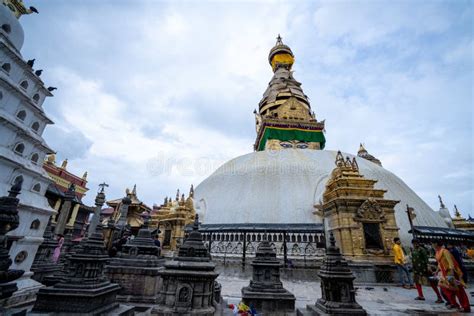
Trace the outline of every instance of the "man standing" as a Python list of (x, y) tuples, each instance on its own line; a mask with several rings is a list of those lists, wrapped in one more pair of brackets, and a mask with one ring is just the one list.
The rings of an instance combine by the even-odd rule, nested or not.
[[(426, 284), (430, 275), (428, 268), (429, 262), (427, 250), (423, 247), (417, 239), (413, 239), (412, 242), (413, 246), (412, 257), (414, 280), (418, 295), (414, 300), (425, 300), (422, 289), (422, 283)], [(443, 301), (440, 293), (437, 287), (437, 284), (430, 280), (430, 284), (436, 294), (438, 299), (435, 303), (442, 303)]]
[[(406, 288), (407, 289), (414, 288), (412, 280), (406, 264), (405, 258), (401, 244), (400, 238), (396, 237), (395, 237), (393, 241), (394, 243), (393, 247), (394, 259), (394, 263), (396, 264), (400, 282), (402, 287)], [(407, 278), (409, 284), (408, 286), (405, 282), (405, 274)]]

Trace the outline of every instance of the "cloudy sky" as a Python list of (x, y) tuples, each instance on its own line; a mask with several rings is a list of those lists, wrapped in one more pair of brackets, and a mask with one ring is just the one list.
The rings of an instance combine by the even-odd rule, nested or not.
[(107, 193), (108, 198), (123, 197), (125, 188), (137, 184), (138, 196), (148, 204), (160, 203), (166, 195), (174, 196), (177, 188), (187, 191), (191, 183), (197, 184), (228, 159), (251, 152), (255, 136), (253, 113), (272, 75), (266, 58), (279, 32), (296, 55), (295, 78), (302, 83), (318, 119), (326, 119), (327, 148), (356, 154), (360, 142), (390, 170), (399, 176), (433, 208), (438, 209), (437, 195), (441, 194), (450, 210), (455, 203), (465, 215), (474, 210), (473, 109), (473, 9), (470, 1), (344, 1), (336, 2), (270, 1), (250, 2), (162, 1), (26, 0), (27, 5), (34, 5), (41, 14), (21, 17), (27, 39), (21, 54), (27, 59), (36, 58), (35, 68), (44, 70), (42, 77), (47, 85), (58, 87), (54, 97), (45, 102), (44, 108), (56, 123), (45, 131), (46, 141), (58, 151), (57, 160), (69, 159), (69, 170), (81, 175), (88, 170), (90, 192), (85, 202), (92, 203), (99, 182), (105, 181), (110, 184)]

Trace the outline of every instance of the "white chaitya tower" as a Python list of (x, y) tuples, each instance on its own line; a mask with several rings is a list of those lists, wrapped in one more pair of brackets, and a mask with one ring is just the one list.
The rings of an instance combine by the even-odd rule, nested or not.
[(45, 142), (42, 135), (46, 126), (53, 123), (45, 114), (42, 105), (46, 97), (52, 96), (51, 92), (45, 87), (43, 82), (33, 68), (33, 61), (25, 61), (20, 52), (24, 38), (24, 33), (18, 19), (24, 14), (37, 11), (33, 8), (27, 9), (20, 0), (0, 0), (0, 182), (0, 196), (4, 196), (12, 185), (22, 177), (23, 181), (19, 205), (20, 226), (9, 233), (10, 255), (13, 261), (11, 268), (24, 270), (25, 274), (18, 282), (18, 291), (6, 302), (1, 302), (11, 308), (31, 305), (37, 291), (43, 285), (31, 279), (32, 273), (30, 269), (38, 248), (43, 241), (42, 237), (49, 218), (53, 212), (45, 197), (45, 192), (48, 186), (52, 182), (42, 167), (45, 156), (54, 152)]

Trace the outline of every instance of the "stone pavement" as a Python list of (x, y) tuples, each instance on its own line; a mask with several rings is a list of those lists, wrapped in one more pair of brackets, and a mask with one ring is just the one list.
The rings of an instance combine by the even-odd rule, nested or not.
[[(474, 315), (474, 314), (459, 313), (449, 310), (442, 304), (435, 304), (436, 296), (430, 287), (423, 287), (423, 292), (427, 301), (414, 301), (417, 294), (415, 289), (409, 290), (391, 285), (364, 285), (356, 284), (357, 291), (356, 296), (357, 302), (362, 305), (369, 315), (395, 315), (440, 315), (444, 316), (451, 315)], [(321, 296), (320, 282), (291, 281), (282, 280), (284, 287), (296, 296), (296, 308), (305, 308), (307, 304), (314, 304), (317, 298)], [(223, 276), (219, 276), (217, 280), (222, 284), (222, 296), (230, 303), (237, 304), (241, 296), (241, 288), (248, 285), (250, 280), (233, 277)], [(471, 298), (471, 307), (474, 303), (474, 298)], [(468, 288), (468, 293), (472, 290)]]

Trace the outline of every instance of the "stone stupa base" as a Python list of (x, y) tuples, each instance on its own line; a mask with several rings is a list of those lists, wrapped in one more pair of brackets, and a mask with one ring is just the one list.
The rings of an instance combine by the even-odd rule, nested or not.
[(59, 288), (53, 287), (41, 289), (38, 293), (36, 303), (32, 311), (31, 315), (87, 315), (87, 316), (108, 314), (113, 315), (121, 315), (126, 316), (135, 314), (132, 306), (121, 305), (116, 302), (116, 294), (121, 287), (116, 284), (107, 283), (102, 287), (88, 289), (66, 288), (63, 287)]
[(242, 301), (248, 306), (252, 306), (260, 313), (272, 315), (285, 315), (289, 313), (294, 313), (295, 309), (295, 297), (293, 294), (286, 290), (279, 292), (255, 292), (248, 287), (242, 289)]
[(297, 309), (297, 316), (315, 316), (338, 315), (366, 316), (367, 312), (358, 304), (348, 304), (333, 302), (327, 302), (324, 305), (319, 299), (315, 305), (307, 305), (306, 309)]

